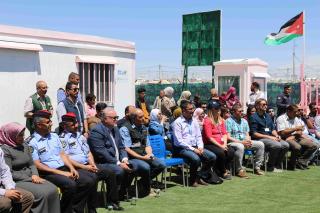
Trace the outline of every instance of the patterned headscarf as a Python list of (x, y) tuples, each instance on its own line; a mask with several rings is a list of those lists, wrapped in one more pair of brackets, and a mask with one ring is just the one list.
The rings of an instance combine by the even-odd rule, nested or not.
[(0, 144), (6, 144), (12, 147), (16, 147), (16, 138), (20, 132), (22, 132), (25, 128), (24, 126), (18, 123), (17, 123), (14, 122), (3, 125), (0, 129)]

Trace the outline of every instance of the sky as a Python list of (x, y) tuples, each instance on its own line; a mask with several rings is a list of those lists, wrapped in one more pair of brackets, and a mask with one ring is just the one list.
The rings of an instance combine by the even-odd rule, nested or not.
[[(136, 57), (136, 66), (137, 76), (144, 76), (149, 72), (156, 76), (159, 65), (164, 74), (170, 74), (181, 75), (182, 14), (186, 14), (216, 10), (222, 10), (221, 37), (221, 59), (250, 58), (257, 57), (269, 63), (269, 72), (273, 73), (286, 72), (285, 69), (292, 68), (292, 54), (294, 43), (290, 42), (280, 46), (266, 46), (263, 42), (268, 33), (277, 32), (284, 23), (299, 13), (304, 10), (306, 15), (305, 35), (306, 43), (306, 73), (320, 72), (320, 0), (295, 1), (289, 0), (271, 0), (267, 1), (247, 0), (187, 0), (183, 1), (165, 0), (160, 1), (132, 0), (119, 0), (115, 1), (101, 0), (54, 0), (30, 0), (26, 1), (20, 0), (0, 0), (0, 24), (86, 34), (131, 41), (135, 43), (137, 52)], [(295, 41), (296, 57), (296, 71), (302, 58), (303, 39), (298, 37)], [(211, 71), (207, 68), (194, 68), (198, 73)]]

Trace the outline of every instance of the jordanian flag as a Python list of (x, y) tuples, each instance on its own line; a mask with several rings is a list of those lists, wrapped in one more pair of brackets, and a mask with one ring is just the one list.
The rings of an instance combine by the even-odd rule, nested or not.
[(278, 33), (272, 33), (269, 35), (267, 37), (264, 42), (265, 44), (270, 45), (279, 45), (287, 42), (297, 37), (299, 37), (303, 35), (303, 12), (301, 12), (301, 13), (291, 19), (282, 26), (281, 27)]

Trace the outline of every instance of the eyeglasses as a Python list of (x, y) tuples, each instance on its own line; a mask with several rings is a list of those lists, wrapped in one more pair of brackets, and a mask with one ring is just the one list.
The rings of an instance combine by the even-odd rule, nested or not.
[(118, 116), (113, 116), (115, 117), (111, 116), (105, 116), (114, 120), (116, 120), (120, 117)]

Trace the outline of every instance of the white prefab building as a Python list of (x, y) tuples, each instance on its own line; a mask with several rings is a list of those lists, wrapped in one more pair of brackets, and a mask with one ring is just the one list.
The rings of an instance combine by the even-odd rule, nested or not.
[(250, 87), (252, 82), (258, 82), (260, 85), (260, 90), (264, 92), (266, 99), (267, 97), (267, 81), (270, 76), (267, 72), (268, 70), (268, 64), (260, 59), (256, 58), (252, 58), (248, 59), (239, 59), (225, 60), (214, 62), (215, 70), (214, 81), (217, 86), (219, 94), (228, 90), (232, 86), (236, 88), (239, 99), (244, 105), (248, 102), (250, 93)]
[[(113, 106), (121, 117), (124, 113), (125, 106), (134, 103), (135, 97), (135, 57), (136, 51), (134, 42), (123, 41), (93, 36), (18, 27), (0, 25), (0, 98), (1, 102), (0, 119), (0, 125), (10, 122), (18, 122), (25, 125), (25, 120), (23, 110), (25, 102), (28, 97), (36, 92), (36, 81), (43, 80), (47, 82), (49, 88), (47, 94), (51, 99), (55, 112), (57, 104), (56, 97), (57, 89), (65, 86), (68, 76), (70, 72), (75, 72), (80, 74), (80, 91), (84, 99), (86, 94), (91, 93), (95, 94), (97, 98), (97, 102), (105, 102)], [(56, 127), (57, 120), (54, 112), (53, 120)]]

